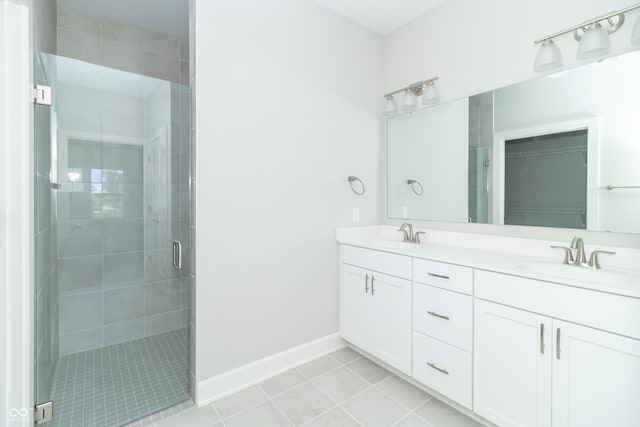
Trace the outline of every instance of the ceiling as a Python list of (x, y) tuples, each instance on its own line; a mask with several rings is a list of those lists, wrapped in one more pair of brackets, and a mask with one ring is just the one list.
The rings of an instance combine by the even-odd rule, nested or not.
[(446, 2), (448, 0), (312, 0), (326, 7), (341, 15), (350, 19), (384, 36), (392, 32), (432, 9)]
[[(115, 21), (126, 23), (183, 40), (188, 39), (188, 0), (58, 0), (58, 6), (90, 15), (98, 16)], [(423, 14), (448, 0), (312, 0), (315, 2), (383, 36), (392, 32)]]
[(107, 19), (132, 25), (160, 33), (182, 40), (188, 40), (188, 0), (57, 0), (60, 7), (84, 13), (90, 15), (99, 16)]

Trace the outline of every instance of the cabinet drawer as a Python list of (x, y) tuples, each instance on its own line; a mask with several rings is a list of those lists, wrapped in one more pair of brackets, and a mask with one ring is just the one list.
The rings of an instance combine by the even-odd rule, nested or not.
[(617, 295), (603, 292), (503, 274), (480, 270), (475, 270), (476, 298), (487, 300), (556, 318), (627, 336), (636, 339), (640, 339), (640, 299)]
[(340, 252), (341, 262), (394, 276), (411, 280), (411, 269), (412, 261), (411, 257), (394, 254), (352, 246), (346, 245), (340, 245)]
[(472, 409), (472, 354), (416, 332), (413, 332), (413, 376), (416, 380), (437, 391), (469, 409)]
[(470, 296), (422, 284), (413, 283), (413, 328), (417, 331), (468, 351), (472, 351), (472, 334), (473, 302)]
[(420, 259), (414, 259), (413, 268), (413, 281), (422, 283), (471, 295), (473, 292), (473, 269), (456, 265)]

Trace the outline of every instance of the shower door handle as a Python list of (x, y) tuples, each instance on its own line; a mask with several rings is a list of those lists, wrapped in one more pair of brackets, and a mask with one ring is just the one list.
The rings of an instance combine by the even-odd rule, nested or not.
[(180, 241), (176, 240), (174, 241), (173, 242), (173, 268), (177, 270), (181, 270), (182, 268), (182, 246)]

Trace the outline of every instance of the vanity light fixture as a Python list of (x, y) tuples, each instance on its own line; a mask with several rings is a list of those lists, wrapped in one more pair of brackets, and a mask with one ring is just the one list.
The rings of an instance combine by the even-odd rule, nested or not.
[(411, 111), (417, 108), (417, 95), (410, 89), (406, 89), (403, 98), (402, 103), (402, 107), (403, 111)]
[(394, 95), (388, 95), (385, 102), (384, 109), (384, 113), (386, 116), (390, 116), (395, 115), (398, 111), (398, 106), (396, 101), (393, 96)]
[[(608, 31), (598, 23), (589, 25), (580, 39), (577, 52), (576, 59), (588, 59), (608, 54), (611, 50), (611, 42)], [(574, 35), (574, 37), (578, 38), (577, 31)]]
[[(553, 41), (554, 38), (567, 33), (573, 32), (574, 38), (579, 43), (576, 57), (580, 60), (594, 58), (608, 54), (611, 50), (611, 43), (609, 35), (614, 33), (621, 28), (625, 21), (625, 13), (640, 8), (640, 3), (621, 10), (609, 13), (539, 39), (533, 42), (541, 45), (534, 62), (534, 71), (539, 72), (547, 71), (562, 66), (562, 56), (560, 51)], [(630, 43), (640, 44), (640, 18), (634, 27)]]
[(539, 72), (547, 71), (559, 67), (563, 64), (562, 54), (556, 44), (551, 39), (547, 39), (542, 44), (535, 58), (534, 71)]
[(439, 78), (435, 77), (430, 79), (414, 83), (408, 86), (389, 93), (385, 95), (386, 100), (384, 106), (384, 112), (385, 116), (390, 116), (399, 112), (397, 104), (393, 96), (404, 91), (404, 93), (402, 100), (402, 111), (414, 111), (418, 106), (418, 99), (420, 96), (422, 105), (427, 105), (436, 102), (439, 98), (439, 92), (437, 87), (434, 82)]

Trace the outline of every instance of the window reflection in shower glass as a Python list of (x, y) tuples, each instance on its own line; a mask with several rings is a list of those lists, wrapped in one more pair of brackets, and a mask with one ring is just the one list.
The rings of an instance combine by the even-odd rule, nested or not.
[(92, 216), (97, 219), (104, 218), (122, 218), (124, 215), (124, 170), (102, 169), (91, 169), (91, 186), (92, 208)]

